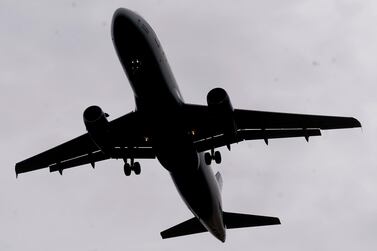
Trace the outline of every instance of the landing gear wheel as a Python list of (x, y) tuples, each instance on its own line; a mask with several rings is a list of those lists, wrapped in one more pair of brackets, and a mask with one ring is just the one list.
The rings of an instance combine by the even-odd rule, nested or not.
[(218, 151), (217, 150), (214, 154), (214, 159), (216, 163), (216, 164), (220, 164), (222, 159), (221, 158), (221, 153)]
[(207, 165), (210, 165), (212, 161), (212, 157), (210, 153), (208, 152), (206, 152), (204, 156), (205, 162)]
[(141, 167), (139, 162), (135, 162), (133, 168), (133, 170), (137, 176), (138, 175), (141, 173)]
[(131, 167), (129, 163), (125, 163), (124, 166), (124, 172), (126, 176), (130, 176), (131, 175), (131, 171), (132, 171)]

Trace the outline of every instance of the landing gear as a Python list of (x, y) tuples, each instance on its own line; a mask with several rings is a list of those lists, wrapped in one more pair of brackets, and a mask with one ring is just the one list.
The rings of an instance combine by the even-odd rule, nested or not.
[(215, 152), (213, 157), (216, 163), (216, 164), (220, 164), (222, 159), (221, 156), (220, 152), (218, 151)]
[(208, 152), (206, 152), (204, 156), (205, 162), (207, 165), (210, 165), (212, 161), (212, 157), (210, 153)]
[(136, 175), (139, 175), (141, 172), (141, 167), (139, 162), (135, 162), (133, 166), (133, 170)]
[(135, 174), (138, 175), (141, 173), (141, 166), (139, 162), (134, 162), (132, 158), (131, 161), (131, 163), (128, 163), (126, 159), (123, 161), (125, 161), (124, 168), (124, 172), (126, 176), (130, 176), (132, 171), (134, 171)]
[(124, 172), (126, 176), (130, 176), (131, 175), (131, 171), (132, 171), (131, 167), (129, 163), (125, 163), (124, 166)]
[(222, 159), (221, 157), (221, 153), (218, 151), (214, 151), (214, 149), (212, 149), (211, 152), (212, 153), (206, 152), (204, 156), (205, 162), (208, 165), (210, 165), (212, 161), (212, 160), (216, 160), (215, 161), (216, 164), (220, 164)]

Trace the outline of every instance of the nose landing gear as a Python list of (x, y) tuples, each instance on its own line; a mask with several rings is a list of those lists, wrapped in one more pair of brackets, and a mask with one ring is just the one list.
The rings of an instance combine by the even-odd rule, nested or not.
[(218, 151), (214, 151), (214, 149), (212, 149), (211, 152), (212, 153), (206, 152), (204, 156), (205, 162), (208, 165), (210, 165), (212, 161), (212, 160), (216, 160), (215, 161), (216, 164), (220, 164), (222, 159), (221, 157), (221, 153)]
[(126, 176), (130, 176), (132, 171), (134, 171), (135, 174), (138, 175), (141, 173), (141, 166), (139, 162), (134, 162), (134, 161), (132, 158), (129, 164), (127, 161), (127, 159), (124, 159), (125, 164), (124, 165), (124, 172)]

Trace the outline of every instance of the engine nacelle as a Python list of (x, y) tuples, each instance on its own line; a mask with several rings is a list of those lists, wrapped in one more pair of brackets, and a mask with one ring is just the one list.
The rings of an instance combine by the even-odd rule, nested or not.
[(106, 154), (110, 147), (109, 132), (109, 123), (107, 119), (108, 115), (102, 111), (102, 109), (98, 106), (93, 105), (85, 109), (83, 116), (84, 123), (89, 134), (95, 144)]
[(236, 136), (237, 129), (234, 117), (234, 110), (231, 103), (230, 99), (227, 93), (224, 89), (220, 88), (213, 88), (207, 95), (207, 101), (208, 107), (212, 121), (215, 127), (221, 127), (222, 131), (228, 140), (232, 141)]

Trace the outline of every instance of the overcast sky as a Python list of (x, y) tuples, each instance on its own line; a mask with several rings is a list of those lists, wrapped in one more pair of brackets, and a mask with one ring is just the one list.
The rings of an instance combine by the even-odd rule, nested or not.
[[(2, 118), (0, 128), (0, 250), (78, 250), (82, 251), (125, 250), (377, 250), (377, 214), (377, 130), (377, 55), (377, 2), (372, 0), (354, 1), (348, 0), (184, 1), (16, 1), (0, 0), (0, 114)], [(230, 153), (222, 149), (223, 163), (213, 168), (222, 172), (224, 181), (223, 196), (223, 210), (281, 217), (282, 226), (227, 230), (227, 241), (224, 245), (208, 233), (161, 241), (159, 232), (193, 216), (179, 197), (167, 172), (156, 160), (141, 161), (143, 173), (139, 176), (124, 177), (122, 161), (100, 162), (94, 171), (89, 165), (66, 171), (63, 176), (43, 170), (15, 177), (14, 168), (15, 163), (86, 132), (81, 115), (86, 107), (97, 103), (113, 119), (135, 109), (132, 91), (111, 43), (110, 30), (112, 14), (119, 7), (125, 7), (140, 13), (156, 30), (186, 102), (205, 104), (206, 92), (217, 86), (226, 88), (236, 108), (357, 117), (362, 123), (363, 129), (325, 131), (322, 137), (311, 138), (309, 145), (304, 139), (271, 140), (267, 147), (262, 140), (235, 145)]]

